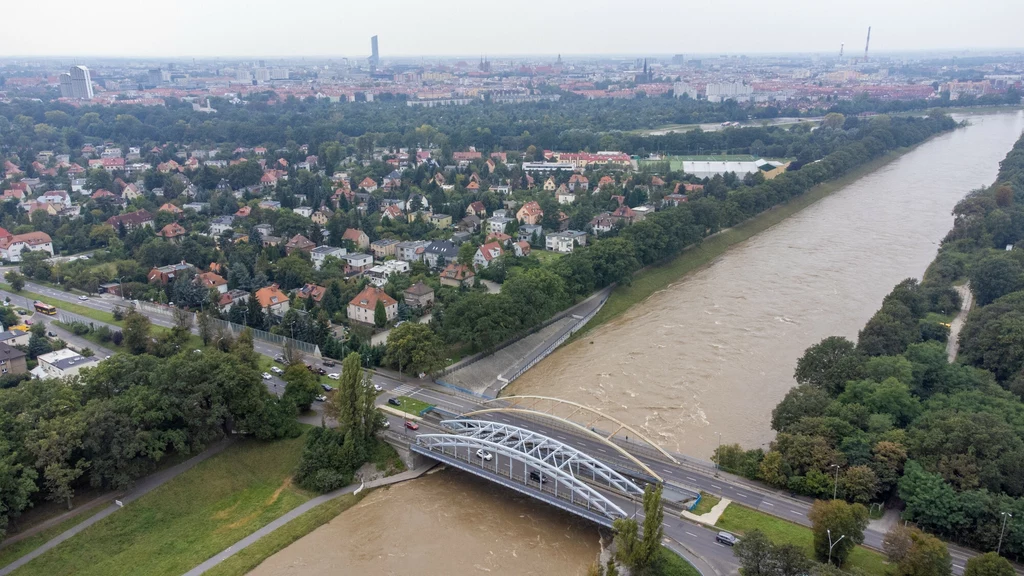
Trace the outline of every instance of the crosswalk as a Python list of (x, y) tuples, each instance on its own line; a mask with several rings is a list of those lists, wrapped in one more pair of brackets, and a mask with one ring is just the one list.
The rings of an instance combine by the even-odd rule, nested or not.
[(404, 384), (399, 386), (392, 390), (395, 396), (411, 396), (419, 387), (414, 385), (408, 384)]

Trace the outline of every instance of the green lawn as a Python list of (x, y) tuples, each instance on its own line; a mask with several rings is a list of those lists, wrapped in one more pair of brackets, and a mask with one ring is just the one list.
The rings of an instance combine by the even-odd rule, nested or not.
[(658, 576), (700, 576), (700, 573), (687, 561), (672, 551), (664, 547), (661, 547), (652, 573)]
[(348, 494), (321, 504), (308, 511), (206, 572), (210, 576), (242, 576), (256, 567), (266, 559), (334, 518), (339, 514), (357, 503), (371, 491), (367, 490), (357, 495)]
[[(755, 528), (761, 530), (775, 543), (794, 544), (804, 549), (808, 556), (813, 558), (813, 536), (810, 529), (734, 503), (729, 505), (715, 527), (740, 535)], [(887, 574), (888, 565), (882, 555), (866, 548), (857, 546), (847, 560), (846, 567), (859, 568), (869, 574)]]
[(841, 178), (821, 184), (784, 204), (762, 213), (734, 227), (706, 239), (699, 245), (686, 250), (675, 258), (663, 264), (652, 266), (637, 273), (630, 284), (618, 286), (595, 317), (573, 336), (571, 340), (578, 339), (596, 327), (620, 315), (633, 306), (687, 274), (706, 265), (735, 245), (781, 222), (785, 219), (860, 178), (876, 170), (913, 149), (905, 148), (863, 165)]
[(242, 439), (227, 449), (101, 521), (18, 570), (18, 576), (100, 575), (129, 573), (139, 575), (178, 575), (190, 569), (310, 498), (309, 494), (292, 486), (291, 476), (298, 462), (304, 441), (303, 437), (270, 443)]
[(545, 264), (555, 262), (565, 254), (558, 252), (554, 252), (538, 249), (531, 251), (531, 255), (536, 257), (540, 261)]
[(697, 506), (690, 512), (696, 515), (701, 515), (709, 512), (714, 506), (720, 502), (721, 498), (702, 491), (701, 494), (701, 499)]
[(112, 314), (74, 303), (26, 291), (17, 292), (7, 283), (0, 282), (0, 288), (23, 297), (43, 302), (79, 315), (87, 317), (109, 324), (121, 325), (120, 322), (115, 321)]
[(399, 396), (398, 398), (401, 402), (401, 406), (390, 406), (390, 407), (413, 415), (420, 416), (423, 411), (433, 407), (433, 405), (414, 398), (411, 398), (407, 396)]
[(99, 505), (64, 521), (50, 528), (8, 546), (0, 548), (0, 567), (5, 566), (34, 550), (46, 542), (103, 510), (107, 505)]

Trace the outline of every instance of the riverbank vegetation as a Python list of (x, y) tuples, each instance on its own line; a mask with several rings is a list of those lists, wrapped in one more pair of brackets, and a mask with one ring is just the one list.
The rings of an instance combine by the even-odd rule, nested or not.
[[(821, 498), (839, 497), (854, 502), (886, 502), (904, 507), (903, 517), (928, 531), (982, 550), (994, 550), (1001, 541), (1001, 553), (1015, 559), (1024, 555), (1024, 523), (1005, 521), (1004, 513), (1024, 519), (1024, 251), (1017, 247), (1024, 239), (1024, 138), (1020, 139), (1002, 163), (996, 184), (970, 194), (954, 208), (954, 225), (921, 283), (909, 278), (896, 286), (860, 333), (856, 343), (833, 336), (809, 348), (796, 366), (797, 384), (773, 411), (772, 427), (779, 433), (767, 452), (726, 445), (714, 457), (726, 469), (780, 487)], [(948, 363), (945, 343), (949, 328), (928, 314), (949, 315), (961, 306), (953, 285), (968, 278), (977, 303), (959, 336), (960, 352), (956, 363)]]

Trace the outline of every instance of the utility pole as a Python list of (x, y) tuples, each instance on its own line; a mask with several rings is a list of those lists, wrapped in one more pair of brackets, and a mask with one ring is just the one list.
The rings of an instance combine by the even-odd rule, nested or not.
[(831, 538), (831, 533), (829, 529), (827, 529), (827, 532), (830, 544), (829, 549), (828, 560), (828, 564), (831, 564), (831, 556), (833, 547), (839, 543), (846, 535), (841, 535), (834, 543)]
[(1000, 533), (999, 541), (997, 547), (997, 553), (998, 555), (1001, 549), (1001, 544), (1003, 536), (1007, 521), (1010, 518), (1012, 518), (1012, 514), (1007, 512), (1000, 512), (1003, 517), (1003, 521)]
[(837, 500), (837, 491), (838, 481), (839, 465), (834, 464), (830, 466), (835, 468), (835, 474), (834, 489), (833, 500)]
[(719, 470), (721, 469), (720, 459), (721, 459), (722, 436), (720, 432), (716, 432), (719, 441), (718, 444), (718, 453), (716, 465)]

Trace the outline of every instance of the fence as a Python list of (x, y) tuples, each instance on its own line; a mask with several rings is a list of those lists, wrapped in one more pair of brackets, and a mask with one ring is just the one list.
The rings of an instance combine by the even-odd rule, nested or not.
[[(109, 326), (108, 324), (89, 318), (59, 309), (56, 317), (56, 321), (65, 325), (80, 323), (87, 325), (94, 329), (103, 326)], [(117, 329), (117, 326), (111, 326), (111, 328)]]
[[(283, 347), (288, 346), (307, 355), (315, 357), (322, 357), (321, 352), (318, 345), (275, 334), (261, 330), (249, 328), (252, 332), (253, 338), (276, 346)], [(246, 327), (228, 321), (210, 318), (209, 322), (214, 331), (229, 331), (233, 336), (237, 337)]]

